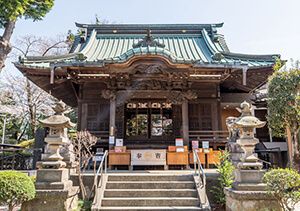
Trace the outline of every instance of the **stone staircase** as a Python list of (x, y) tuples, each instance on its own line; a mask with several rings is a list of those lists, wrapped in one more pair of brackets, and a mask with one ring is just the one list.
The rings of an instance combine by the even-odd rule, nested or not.
[[(201, 202), (201, 198), (205, 198), (198, 195), (202, 193), (197, 187), (194, 180), (194, 176), (190, 174), (168, 175), (164, 174), (131, 173), (127, 174), (108, 174), (103, 185), (104, 186), (101, 192), (97, 197), (101, 197), (95, 201), (92, 210), (168, 210), (209, 210), (208, 199), (206, 203)], [(207, 198), (205, 192), (205, 197)]]

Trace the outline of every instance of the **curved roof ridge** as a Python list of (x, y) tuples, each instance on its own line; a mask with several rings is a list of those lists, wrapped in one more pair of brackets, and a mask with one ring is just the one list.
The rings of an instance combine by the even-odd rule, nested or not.
[(239, 59), (245, 59), (254, 60), (252, 59), (259, 60), (268, 60), (273, 61), (277, 58), (280, 58), (280, 55), (278, 54), (246, 54), (240, 53), (226, 52), (222, 52), (222, 55), (226, 57), (234, 58)]
[(129, 28), (133, 29), (135, 28), (139, 29), (147, 27), (146, 28), (146, 29), (150, 27), (151, 28), (162, 28), (167, 30), (168, 29), (173, 29), (178, 28), (182, 29), (182, 27), (193, 28), (200, 28), (213, 27), (218, 28), (223, 27), (224, 23), (223, 22), (219, 23), (203, 24), (84, 24), (75, 22), (75, 25), (80, 28), (124, 28)]
[(219, 52), (209, 36), (206, 30), (204, 28), (201, 32), (202, 35), (206, 44), (207, 44), (207, 46), (211, 52), (212, 54), (219, 53)]
[(86, 44), (80, 52), (84, 54), (86, 54), (90, 49), (93, 45), (96, 39), (97, 31), (95, 30), (94, 29), (89, 37), (87, 42), (86, 43)]
[(60, 60), (70, 59), (74, 58), (79, 55), (81, 54), (77, 52), (75, 53), (70, 53), (62, 55), (58, 55), (44, 56), (29, 56), (21, 58), (21, 61), (26, 62), (50, 62)]
[(145, 47), (131, 48), (122, 54), (118, 56), (108, 59), (105, 60), (111, 60), (115, 61), (117, 60), (121, 62), (125, 61), (133, 57), (133, 56), (142, 55), (158, 55), (171, 59), (171, 61), (184, 61), (188, 60), (177, 56), (170, 51), (168, 49), (155, 46), (156, 47), (151, 46), (147, 46)]

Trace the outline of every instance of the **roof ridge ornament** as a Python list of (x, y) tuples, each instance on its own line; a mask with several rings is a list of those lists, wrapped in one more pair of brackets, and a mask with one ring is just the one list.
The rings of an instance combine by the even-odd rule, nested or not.
[(216, 52), (213, 56), (212, 54), (212, 59), (215, 61), (220, 61), (225, 58), (223, 54), (219, 52)]
[(151, 47), (158, 47), (163, 48), (166, 46), (162, 43), (160, 43), (154, 39), (157, 39), (155, 38), (151, 35), (151, 31), (150, 29), (146, 29), (147, 33), (145, 37), (137, 43), (132, 45), (133, 48), (146, 47), (150, 46)]

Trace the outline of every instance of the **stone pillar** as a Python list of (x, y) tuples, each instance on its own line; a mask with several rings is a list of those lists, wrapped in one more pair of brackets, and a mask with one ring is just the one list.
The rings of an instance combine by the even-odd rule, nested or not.
[(254, 137), (254, 129), (263, 127), (266, 123), (261, 121), (252, 115), (250, 110), (251, 106), (248, 102), (242, 102), (240, 111), (242, 115), (234, 121), (231, 126), (239, 131), (239, 136), (235, 143), (235, 147), (242, 151), (239, 163), (235, 164), (236, 168), (234, 173), (235, 175), (235, 180), (232, 188), (225, 188), (226, 200), (226, 210), (231, 211), (244, 210), (242, 211), (272, 210), (279, 211), (280, 207), (277, 201), (273, 198), (269, 196), (265, 190), (266, 185), (262, 181), (265, 172), (262, 168), (262, 164), (259, 160), (254, 152), (255, 145), (260, 141)]
[(55, 114), (41, 121), (42, 126), (50, 128), (49, 133), (45, 139), (47, 144), (45, 151), (42, 155), (42, 161), (38, 163), (39, 168), (37, 171), (37, 176), (35, 185), (36, 187), (36, 196), (34, 199), (22, 204), (22, 210), (26, 211), (37, 210), (41, 211), (64, 210), (73, 210), (77, 207), (78, 191), (78, 187), (73, 186), (72, 182), (70, 179), (69, 171), (66, 167), (66, 163), (63, 156), (60, 153), (62, 146), (68, 144), (69, 140), (67, 134), (67, 128), (73, 127), (75, 125), (69, 121), (71, 120), (63, 114), (66, 112), (66, 105), (62, 102), (58, 102), (54, 108)]
[(190, 146), (189, 145), (189, 129), (188, 112), (188, 101), (186, 100), (185, 99), (182, 103), (182, 125), (183, 135), (184, 145)]

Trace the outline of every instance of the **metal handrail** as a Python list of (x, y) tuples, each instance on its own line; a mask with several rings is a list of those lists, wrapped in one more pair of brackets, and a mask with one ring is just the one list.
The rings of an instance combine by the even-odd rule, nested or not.
[(198, 171), (198, 177), (199, 177), (197, 186), (198, 185), (200, 188), (200, 182), (201, 180), (201, 184), (205, 189), (206, 183), (206, 177), (202, 166), (198, 154), (196, 150), (193, 150), (194, 160), (194, 164), (195, 174), (196, 176)]
[[(94, 183), (95, 191), (96, 193), (97, 189), (101, 187), (103, 182), (103, 163), (104, 165), (104, 172), (106, 175), (107, 171), (107, 160), (108, 152), (107, 149), (104, 153), (103, 157), (97, 171), (95, 176), (94, 179)], [(99, 183), (97, 183), (99, 175), (100, 175), (100, 179)]]

